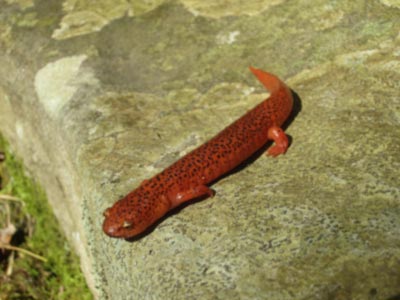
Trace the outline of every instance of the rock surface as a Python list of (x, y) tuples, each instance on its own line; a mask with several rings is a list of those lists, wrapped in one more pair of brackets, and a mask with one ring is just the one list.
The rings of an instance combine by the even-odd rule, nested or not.
[[(191, 0), (171, 1), (87, 1), (0, 0), (0, 127), (30, 171), (44, 186), (55, 213), (81, 258), (83, 270), (96, 298), (101, 299), (393, 299), (400, 296), (400, 6), (397, 0), (365, 1), (252, 1), (226, 5), (226, 1), (214, 1), (213, 5)], [(162, 221), (151, 233), (133, 242), (108, 238), (101, 232), (102, 212), (117, 199), (209, 138), (268, 95), (246, 69), (249, 64), (280, 75), (302, 99), (302, 110), (286, 130), (294, 139), (287, 154), (276, 159), (261, 157), (242, 170), (221, 180), (213, 186), (217, 193), (215, 197), (186, 207)]]

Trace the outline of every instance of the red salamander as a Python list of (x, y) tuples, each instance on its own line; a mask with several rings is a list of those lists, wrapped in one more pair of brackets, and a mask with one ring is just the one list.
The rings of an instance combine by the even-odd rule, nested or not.
[(292, 94), (289, 88), (276, 76), (256, 68), (250, 67), (251, 71), (270, 92), (270, 96), (207, 142), (195, 149), (161, 172), (150, 179), (143, 181), (140, 186), (118, 201), (104, 212), (105, 219), (103, 225), (103, 231), (111, 237), (131, 238), (143, 232), (168, 212), (183, 203), (196, 198), (202, 198), (214, 195), (214, 191), (210, 189), (208, 185), (240, 164), (265, 145), (268, 140), (272, 140), (276, 143), (266, 152), (273, 157), (285, 153), (288, 147), (288, 139), (281, 127), (292, 111), (293, 103)]

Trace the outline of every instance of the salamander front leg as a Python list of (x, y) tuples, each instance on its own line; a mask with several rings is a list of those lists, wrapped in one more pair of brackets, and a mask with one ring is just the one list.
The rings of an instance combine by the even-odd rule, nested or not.
[(272, 140), (276, 143), (272, 147), (268, 149), (267, 154), (268, 155), (276, 157), (277, 156), (285, 153), (289, 145), (288, 137), (287, 136), (281, 128), (276, 126), (272, 126), (268, 131), (268, 139)]
[(213, 197), (215, 193), (213, 190), (208, 187), (204, 185), (202, 185), (174, 194), (173, 196), (169, 196), (169, 198), (171, 202), (172, 207), (170, 208), (174, 208), (176, 207), (184, 202), (189, 201), (189, 200), (199, 198), (204, 196)]

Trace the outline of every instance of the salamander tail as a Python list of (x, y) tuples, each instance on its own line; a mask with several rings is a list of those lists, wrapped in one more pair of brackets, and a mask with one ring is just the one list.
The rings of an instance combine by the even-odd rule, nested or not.
[(268, 90), (271, 93), (279, 89), (282, 83), (281, 82), (278, 77), (272, 74), (259, 69), (253, 68), (255, 67), (250, 66), (249, 69)]

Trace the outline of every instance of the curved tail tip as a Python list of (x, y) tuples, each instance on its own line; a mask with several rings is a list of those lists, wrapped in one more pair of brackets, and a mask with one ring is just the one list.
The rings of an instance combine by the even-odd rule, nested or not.
[(265, 78), (267, 76), (273, 75), (269, 73), (260, 69), (256, 68), (252, 66), (249, 66), (250, 71), (258, 78), (259, 78), (261, 82), (263, 80), (260, 78)]
[(274, 74), (270, 73), (267, 72), (260, 69), (255, 68), (251, 66), (249, 66), (250, 71), (254, 74), (263, 85), (271, 92), (272, 92), (278, 88), (279, 88), (280, 82), (280, 81)]
[(255, 72), (259, 71), (260, 70), (252, 66), (249, 66), (250, 71), (255, 74)]

